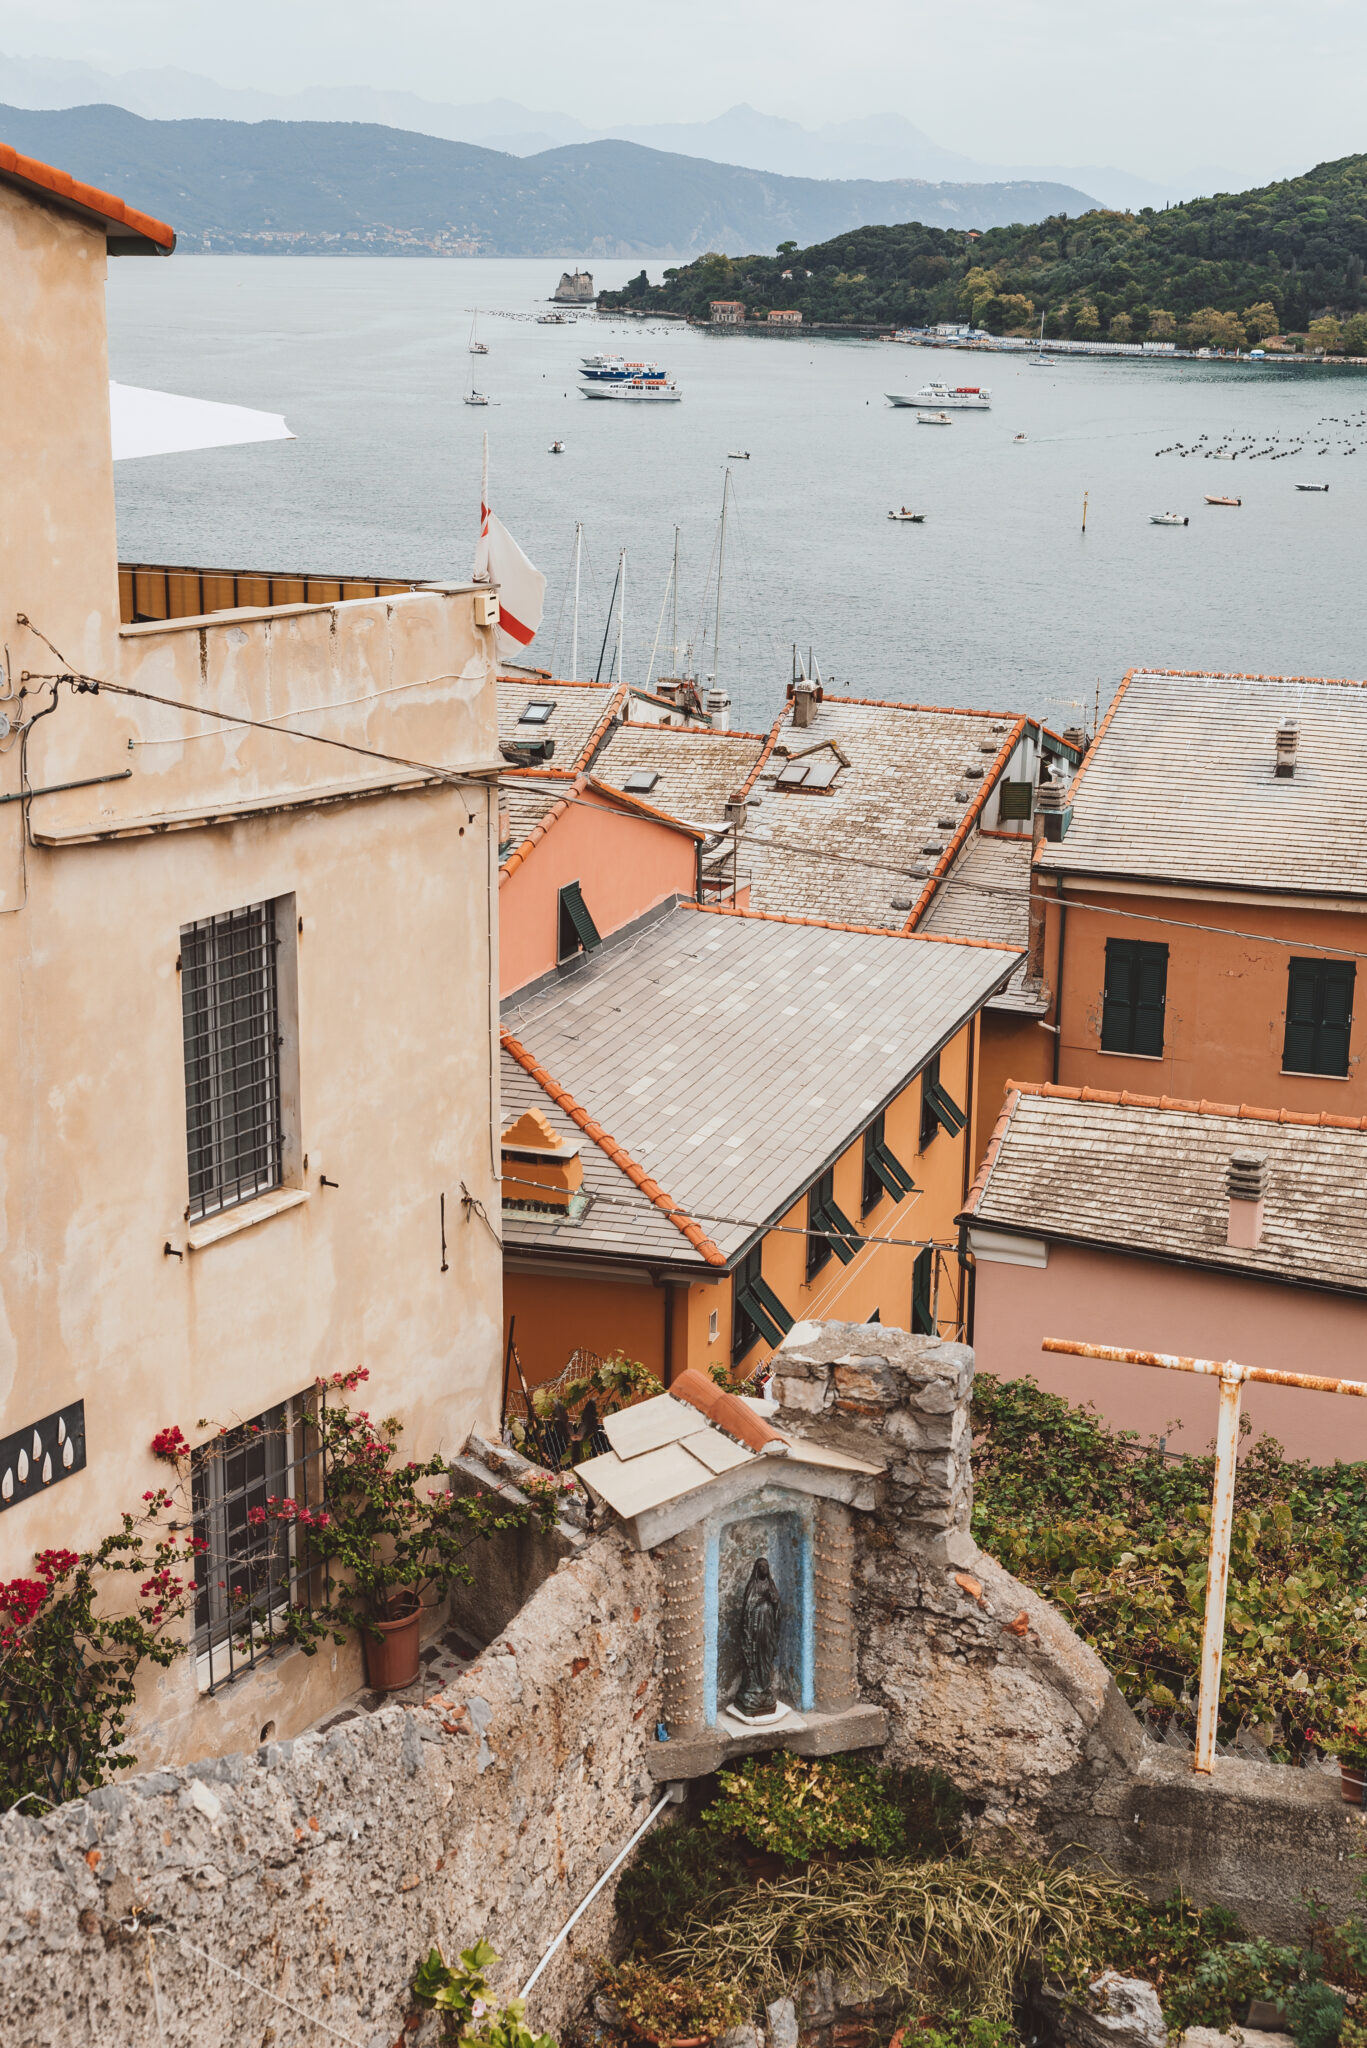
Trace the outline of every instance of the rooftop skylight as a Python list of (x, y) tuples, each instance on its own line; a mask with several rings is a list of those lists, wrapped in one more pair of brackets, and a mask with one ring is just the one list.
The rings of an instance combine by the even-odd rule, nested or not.
[(623, 786), (625, 793), (648, 794), (655, 786), (659, 779), (658, 771), (650, 769), (637, 769), (630, 772), (625, 779)]
[(555, 703), (551, 700), (534, 700), (529, 701), (521, 713), (518, 721), (520, 725), (543, 726), (548, 723), (555, 710)]

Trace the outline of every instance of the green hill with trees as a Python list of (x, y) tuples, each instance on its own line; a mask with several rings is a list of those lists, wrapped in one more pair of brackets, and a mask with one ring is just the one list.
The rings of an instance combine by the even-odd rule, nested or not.
[(1224, 194), (1136, 214), (1102, 210), (975, 232), (915, 224), (863, 228), (803, 250), (785, 241), (774, 255), (730, 259), (713, 253), (665, 274), (662, 286), (650, 288), (643, 275), (602, 303), (707, 319), (711, 299), (741, 300), (751, 320), (785, 307), (802, 311), (804, 322), (907, 327), (967, 318), (993, 332), (1036, 331), (1043, 313), (1046, 336), (1238, 346), (1275, 334), (1309, 332), (1313, 345), (1367, 355), (1367, 296), (1362, 287), (1367, 251), (1367, 155), (1324, 164), (1300, 177), (1238, 194)]

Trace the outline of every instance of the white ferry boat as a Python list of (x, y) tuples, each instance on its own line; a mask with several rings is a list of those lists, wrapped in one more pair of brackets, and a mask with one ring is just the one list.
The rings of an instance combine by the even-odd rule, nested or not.
[(676, 384), (666, 379), (631, 378), (621, 381), (587, 383), (579, 387), (581, 395), (588, 399), (667, 403), (680, 401), (683, 394)]
[(663, 382), (666, 378), (666, 371), (658, 364), (635, 361), (600, 354), (581, 358), (581, 376), (592, 383), (620, 383), (628, 381), (647, 382)]
[(948, 409), (989, 409), (991, 404), (990, 392), (986, 387), (950, 386), (938, 381), (931, 381), (914, 394), (896, 393), (889, 392), (885, 394), (891, 404), (897, 407)]

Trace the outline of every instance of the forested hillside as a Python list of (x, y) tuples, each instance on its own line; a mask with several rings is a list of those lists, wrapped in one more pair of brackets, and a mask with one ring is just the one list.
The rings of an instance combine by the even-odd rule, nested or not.
[(639, 280), (613, 301), (706, 317), (710, 299), (740, 299), (753, 319), (777, 308), (799, 308), (807, 321), (916, 325), (968, 317), (997, 333), (1036, 327), (1043, 313), (1047, 336), (1174, 339), (1230, 345), (1279, 331), (1300, 332), (1329, 315), (1315, 338), (1331, 347), (1343, 344), (1340, 322), (1354, 322), (1347, 339), (1356, 352), (1367, 352), (1363, 270), (1367, 255), (1367, 156), (1353, 156), (1276, 185), (1133, 214), (1104, 211), (988, 230), (979, 236), (917, 224), (863, 228), (804, 250), (785, 242), (774, 256), (731, 259), (710, 254), (666, 276), (663, 286), (651, 289)]

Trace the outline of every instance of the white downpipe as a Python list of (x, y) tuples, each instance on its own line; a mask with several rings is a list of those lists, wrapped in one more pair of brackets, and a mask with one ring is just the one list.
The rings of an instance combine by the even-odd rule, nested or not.
[(672, 1795), (668, 1789), (619, 1854), (608, 1867), (556, 1936), (523, 1986), (519, 1996), (525, 2000), (549, 1962), (588, 1908), (667, 1805), (673, 1802)]

